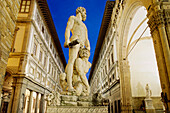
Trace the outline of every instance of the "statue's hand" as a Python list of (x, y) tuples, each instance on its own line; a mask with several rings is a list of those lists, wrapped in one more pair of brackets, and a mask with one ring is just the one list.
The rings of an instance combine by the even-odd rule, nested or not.
[(70, 47), (69, 46), (70, 41), (67, 41), (64, 43), (64, 47), (66, 48)]
[(90, 51), (90, 47), (86, 47), (86, 49)]

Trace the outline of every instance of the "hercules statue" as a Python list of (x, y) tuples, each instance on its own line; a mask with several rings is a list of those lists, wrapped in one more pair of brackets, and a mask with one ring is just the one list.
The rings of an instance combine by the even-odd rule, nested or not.
[[(90, 55), (90, 44), (88, 38), (86, 25), (82, 22), (86, 20), (86, 9), (82, 7), (78, 7), (76, 10), (76, 16), (70, 16), (69, 20), (68, 20), (66, 29), (65, 34), (65, 40), (64, 47), (69, 48), (69, 58), (68, 63), (65, 69), (65, 73), (67, 83), (65, 85), (67, 84), (67, 90), (68, 92), (72, 92), (76, 91), (77, 88), (74, 88), (73, 85), (73, 73), (78, 73), (76, 74), (80, 77), (81, 81), (86, 88), (88, 95), (90, 91), (89, 83), (86, 77), (86, 74), (91, 66), (91, 63), (87, 61)], [(81, 54), (83, 53), (85, 55), (79, 55), (81, 50), (82, 51)], [(70, 36), (70, 31), (72, 34), (71, 38)], [(86, 69), (82, 68), (84, 67), (88, 67)], [(81, 65), (86, 65), (84, 66), (79, 66)], [(64, 80), (62, 77), (62, 81)], [(63, 75), (64, 76), (62, 73), (61, 76)], [(79, 92), (78, 96), (80, 94)]]

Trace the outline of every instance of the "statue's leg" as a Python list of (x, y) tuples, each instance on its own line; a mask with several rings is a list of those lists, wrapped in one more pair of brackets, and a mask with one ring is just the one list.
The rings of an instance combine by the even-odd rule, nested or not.
[(82, 72), (79, 73), (79, 74), (81, 78), (82, 81), (87, 88), (87, 95), (89, 95), (90, 91), (90, 87), (88, 81), (86, 77), (86, 74)]
[(80, 46), (80, 44), (78, 44), (70, 48), (69, 49), (69, 57), (68, 64), (67, 64), (65, 72), (66, 72), (67, 77), (68, 91), (74, 91), (74, 89), (72, 85), (72, 81), (73, 67), (75, 60), (77, 57)]
[(76, 88), (76, 92), (77, 96), (80, 96), (82, 92), (83, 87), (82, 83), (78, 83), (77, 87)]

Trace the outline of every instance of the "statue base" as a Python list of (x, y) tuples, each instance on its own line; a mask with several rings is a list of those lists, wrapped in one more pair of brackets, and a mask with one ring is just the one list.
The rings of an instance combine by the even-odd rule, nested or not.
[(83, 106), (48, 106), (47, 109), (47, 113), (108, 113), (108, 107), (106, 106), (88, 106), (90, 107), (86, 106), (87, 107)]
[[(106, 106), (101, 105), (101, 106), (94, 105), (93, 101), (92, 96), (73, 96), (65, 95), (62, 95), (58, 96), (53, 96), (56, 97), (60, 97), (58, 98), (54, 98), (50, 100), (50, 106), (48, 103), (47, 109), (47, 113), (68, 113), (66, 112), (73, 113), (87, 113), (85, 112), (92, 113), (108, 113), (108, 108), (107, 104)], [(60, 101), (60, 104), (52, 104), (56, 102), (57, 102)], [(57, 95), (59, 95), (58, 93)]]
[(156, 113), (155, 109), (153, 105), (152, 99), (150, 98), (145, 98), (145, 103), (146, 113)]

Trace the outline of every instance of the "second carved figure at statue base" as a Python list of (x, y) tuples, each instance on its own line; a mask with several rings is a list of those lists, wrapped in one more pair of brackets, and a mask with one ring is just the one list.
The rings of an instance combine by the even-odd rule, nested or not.
[(82, 50), (81, 48), (79, 52), (79, 56), (75, 61), (73, 71), (72, 83), (75, 90), (76, 91), (72, 93), (68, 91), (68, 87), (66, 78), (66, 74), (64, 73), (63, 72), (60, 76), (60, 84), (63, 90), (62, 94), (68, 95), (72, 95), (73, 93), (78, 96), (88, 96), (90, 92), (90, 88), (86, 77), (86, 74), (91, 66), (91, 64), (88, 60), (89, 56), (90, 56), (90, 52), (86, 48), (82, 48)]

